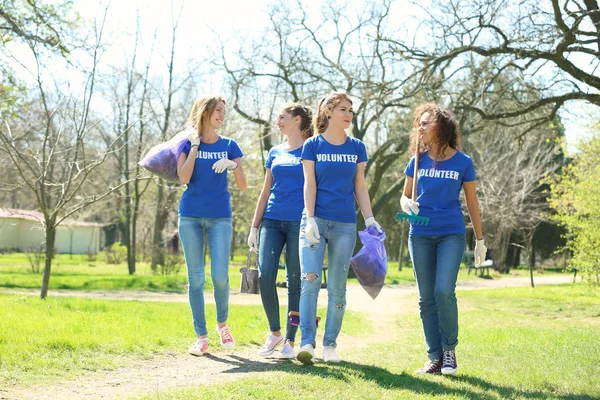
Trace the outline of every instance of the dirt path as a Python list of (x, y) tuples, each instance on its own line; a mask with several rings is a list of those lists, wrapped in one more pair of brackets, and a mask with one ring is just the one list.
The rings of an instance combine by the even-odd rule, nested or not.
[[(207, 356), (193, 357), (184, 352), (167, 354), (147, 359), (131, 359), (126, 362), (127, 366), (108, 371), (98, 371), (86, 373), (72, 380), (53, 385), (43, 385), (27, 388), (20, 387), (0, 388), (0, 400), (29, 399), (120, 399), (158, 392), (167, 389), (183, 388), (250, 377), (267, 370), (282, 362), (291, 362), (274, 359), (264, 359), (256, 356), (256, 348), (245, 347), (230, 353), (219, 351)], [(417, 313), (416, 285), (396, 286), (383, 289), (378, 298), (373, 301), (359, 285), (348, 285), (347, 302), (348, 309), (365, 313), (379, 329), (392, 329), (392, 322), (400, 313)], [(52, 291), (49, 296), (73, 296), (114, 300), (126, 300), (172, 302), (187, 302), (187, 294), (135, 292), (92, 292)], [(498, 280), (488, 280), (480, 279), (459, 284), (458, 290), (471, 290), (506, 287), (529, 286), (529, 278), (517, 277)], [(368, 346), (370, 339), (341, 336), (339, 353), (344, 358), (344, 349), (348, 351), (355, 350), (357, 346)], [(255, 295), (232, 293), (231, 304), (260, 304), (260, 297)], [(546, 276), (536, 278), (536, 285), (568, 283), (572, 282), (571, 276)], [(37, 291), (0, 290), (0, 293), (6, 293), (28, 295), (37, 295)], [(319, 304), (326, 304), (326, 290), (321, 290)], [(284, 289), (280, 289), (280, 300), (285, 303)], [(215, 302), (207, 292), (206, 303)]]

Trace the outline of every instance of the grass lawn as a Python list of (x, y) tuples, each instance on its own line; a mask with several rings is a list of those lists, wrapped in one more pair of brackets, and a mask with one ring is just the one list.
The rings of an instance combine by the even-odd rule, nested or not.
[(600, 293), (584, 285), (547, 286), (459, 292), (461, 333), (457, 351), (460, 373), (454, 377), (438, 376), (418, 376), (413, 373), (426, 359), (420, 321), (417, 315), (407, 315), (399, 317), (392, 337), (383, 337), (381, 343), (369, 347), (367, 351), (358, 351), (347, 355), (340, 365), (317, 364), (313, 367), (285, 364), (266, 374), (225, 384), (215, 384), (187, 390), (169, 390), (149, 395), (143, 399), (277, 399), (284, 398), (327, 399), (337, 398), (352, 399), (526, 399), (599, 399), (600, 393)]
[[(187, 277), (184, 263), (178, 275), (155, 275), (147, 262), (137, 262), (136, 267), (136, 274), (129, 276), (126, 264), (111, 265), (106, 263), (102, 255), (98, 256), (96, 261), (89, 261), (87, 255), (68, 255), (60, 254), (53, 260), (52, 273), (50, 280), (50, 290), (80, 290), (87, 291), (140, 290), (185, 292), (187, 288)], [(0, 288), (40, 289), (42, 273), (34, 274), (25, 255), (21, 253), (11, 253), (9, 254), (0, 254)], [(397, 262), (390, 262), (385, 282), (387, 285), (410, 284), (415, 282), (411, 264), (405, 263), (402, 271), (397, 271)], [(246, 256), (236, 255), (230, 263), (230, 286), (233, 291), (238, 291), (240, 286), (240, 268), (246, 265), (247, 261)], [(480, 277), (474, 272), (467, 274), (467, 269), (462, 266), (459, 275), (459, 281), (465, 281), (481, 279), (501, 279), (505, 276), (491, 270), (490, 277)], [(529, 272), (525, 270), (513, 270), (509, 276), (528, 276)], [(211, 291), (210, 266), (206, 270), (206, 289)], [(285, 281), (285, 271), (279, 269), (278, 281)], [(349, 281), (356, 282), (356, 278)]]
[[(25, 385), (30, 382), (43, 383), (53, 382), (60, 378), (72, 377), (85, 371), (112, 369), (125, 363), (130, 356), (140, 357), (169, 352), (185, 352), (195, 337), (191, 321), (191, 314), (188, 304), (123, 301), (96, 300), (76, 298), (49, 298), (44, 301), (32, 296), (0, 295), (0, 386), (5, 383)], [(268, 324), (262, 306), (231, 306), (229, 321), (238, 346), (254, 346), (258, 348), (263, 343)], [(369, 335), (372, 329), (362, 314), (349, 311), (344, 321), (344, 331), (354, 335)], [(214, 326), (215, 316), (214, 305), (206, 307), (208, 328)], [(219, 339), (213, 329), (209, 329), (209, 335), (214, 350)], [(326, 316), (325, 310), (319, 310), (319, 315)]]

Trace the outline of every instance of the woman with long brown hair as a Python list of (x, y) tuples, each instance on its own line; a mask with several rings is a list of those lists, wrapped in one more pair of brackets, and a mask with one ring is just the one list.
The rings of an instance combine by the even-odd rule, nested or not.
[[(458, 368), (455, 351), (458, 340), (458, 312), (455, 291), (457, 276), (465, 246), (466, 230), (459, 197), (461, 190), (464, 190), (467, 207), (476, 237), (475, 250), (475, 262), (478, 266), (484, 261), (486, 253), (476, 192), (476, 177), (472, 159), (461, 151), (461, 139), (459, 127), (452, 113), (436, 104), (429, 103), (417, 107), (414, 113), (413, 128), (411, 135), (411, 153), (414, 154), (405, 170), (406, 178), (404, 190), (401, 200), (401, 207), (406, 213), (429, 217), (428, 225), (411, 224), (409, 239), (409, 248), (419, 293), (420, 314), (425, 335), (429, 360), (417, 373), (432, 373), (455, 374)], [(413, 179), (417, 179), (416, 201), (412, 201)], [(415, 176), (415, 161), (418, 156), (418, 176)]]

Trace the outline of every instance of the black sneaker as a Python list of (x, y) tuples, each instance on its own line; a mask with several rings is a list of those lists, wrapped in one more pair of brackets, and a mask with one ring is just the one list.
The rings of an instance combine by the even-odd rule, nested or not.
[(436, 360), (431, 360), (425, 363), (423, 367), (416, 371), (417, 374), (437, 374), (441, 373), (441, 367), (442, 363), (441, 359), (434, 359)]
[(443, 350), (443, 361), (441, 369), (442, 374), (447, 375), (452, 375), (456, 373), (458, 368), (456, 359), (456, 355), (454, 350)]

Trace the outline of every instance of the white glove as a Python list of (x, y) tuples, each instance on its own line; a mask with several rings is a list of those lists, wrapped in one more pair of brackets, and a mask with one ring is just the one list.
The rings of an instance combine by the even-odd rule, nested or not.
[(314, 217), (308, 217), (307, 220), (306, 224), (305, 233), (306, 237), (310, 242), (317, 243), (320, 241), (320, 236), (318, 226), (316, 221)]
[(480, 240), (476, 240), (474, 252), (474, 263), (476, 267), (478, 267), (482, 265), (485, 260), (487, 249), (484, 242), (484, 238)]
[(404, 212), (409, 215), (414, 214), (414, 215), (418, 215), (420, 210), (419, 209), (419, 203), (411, 199), (404, 195), (402, 195), (400, 203), (401, 203), (401, 207)]
[(225, 171), (226, 169), (233, 170), (237, 168), (237, 163), (231, 160), (224, 158), (222, 158), (214, 163), (212, 167), (212, 168), (215, 172), (216, 173), (221, 173)]
[(252, 251), (258, 252), (258, 228), (256, 227), (251, 227), (247, 242), (249, 247)]
[(371, 226), (375, 227), (380, 234), (381, 232), (382, 234), (383, 230), (380, 225), (374, 218), (375, 217), (371, 216), (365, 219), (365, 224), (367, 228)]
[(197, 132), (195, 131), (193, 131), (188, 137), (192, 145), (199, 145), (201, 140), (201, 139)]

